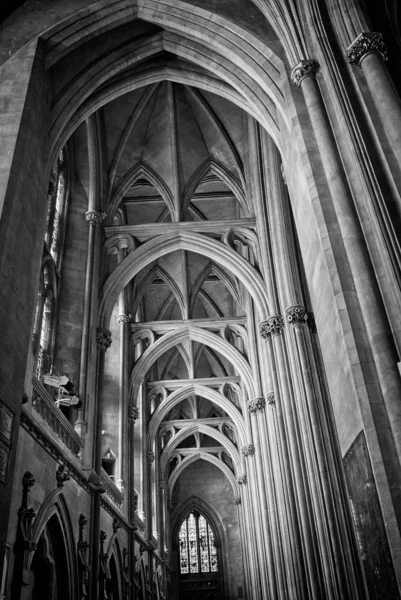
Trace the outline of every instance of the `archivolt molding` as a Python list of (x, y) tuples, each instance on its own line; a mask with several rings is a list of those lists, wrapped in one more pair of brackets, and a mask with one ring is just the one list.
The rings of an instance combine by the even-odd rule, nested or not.
[(248, 392), (249, 397), (255, 397), (256, 395), (253, 379), (253, 375), (252, 370), (249, 364), (239, 351), (234, 348), (219, 336), (203, 329), (189, 326), (182, 329), (167, 334), (161, 338), (150, 347), (145, 352), (136, 363), (131, 373), (129, 389), (130, 396), (135, 404), (135, 402), (141, 382), (151, 366), (159, 357), (172, 347), (188, 339), (210, 346), (219, 352), (229, 360), (240, 375)]
[(221, 470), (230, 482), (233, 490), (234, 497), (240, 496), (239, 487), (235, 475), (231, 470), (222, 460), (211, 454), (203, 452), (200, 449), (199, 453), (188, 456), (179, 463), (171, 475), (168, 481), (169, 487), (169, 493), (171, 498), (175, 484), (177, 480), (184, 470), (192, 464), (199, 460), (203, 460), (212, 464)]
[(178, 233), (161, 235), (147, 242), (135, 251), (130, 253), (117, 267), (105, 282), (99, 305), (99, 327), (106, 327), (110, 321), (112, 311), (121, 291), (133, 277), (150, 263), (165, 255), (178, 250), (185, 250), (206, 256), (212, 260), (218, 262), (233, 273), (244, 285), (252, 296), (258, 311), (260, 320), (266, 320), (269, 314), (267, 302), (267, 291), (262, 278), (255, 268), (245, 259), (222, 243), (211, 238), (197, 233), (182, 231)]
[(151, 448), (158, 430), (166, 415), (178, 404), (190, 396), (195, 395), (202, 397), (212, 402), (227, 413), (232, 420), (237, 429), (240, 440), (240, 444), (245, 445), (247, 438), (246, 430), (243, 417), (238, 408), (226, 397), (221, 393), (209, 387), (195, 383), (177, 390), (164, 398), (162, 402), (152, 416), (149, 423), (147, 439), (147, 446)]
[(146, 178), (158, 191), (169, 209), (172, 220), (174, 220), (174, 200), (171, 192), (168, 186), (156, 172), (148, 165), (142, 162), (140, 162), (127, 172), (124, 176), (110, 201), (108, 208), (107, 225), (112, 225), (114, 215), (123, 197), (130, 187), (141, 177)]
[(178, 286), (170, 275), (159, 265), (155, 265), (143, 279), (136, 294), (133, 305), (132, 312), (135, 315), (143, 296), (146, 292), (147, 289), (157, 275), (169, 286), (181, 309), (182, 318), (184, 318), (185, 312), (185, 304), (183, 296)]

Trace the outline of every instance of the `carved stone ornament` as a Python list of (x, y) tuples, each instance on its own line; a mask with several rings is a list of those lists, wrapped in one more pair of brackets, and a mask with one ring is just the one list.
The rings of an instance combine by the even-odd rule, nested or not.
[(131, 315), (121, 314), (116, 317), (117, 322), (121, 325), (127, 325), (129, 324), (131, 320)]
[(154, 452), (149, 450), (146, 454), (148, 464), (149, 463), (153, 463), (155, 458), (155, 454)]
[(121, 528), (121, 524), (119, 520), (115, 517), (114, 516), (112, 527), (113, 533), (117, 533), (117, 531)]
[(246, 474), (242, 474), (244, 475), (237, 476), (237, 481), (239, 485), (247, 485), (248, 479), (247, 481), (247, 476)]
[(159, 490), (162, 491), (165, 489), (166, 485), (166, 481), (162, 479), (159, 482)]
[(256, 413), (265, 409), (265, 405), (266, 403), (264, 398), (262, 397), (258, 397), (248, 401), (248, 404), (247, 402), (249, 412), (253, 415), (256, 415)]
[(315, 77), (316, 74), (319, 67), (319, 65), (315, 60), (311, 59), (306, 59), (308, 60), (303, 60), (294, 67), (291, 72), (291, 81), (299, 87), (301, 83), (306, 77)]
[(240, 505), (241, 503), (241, 498), (242, 497), (238, 496), (234, 498), (234, 501), (235, 505)]
[(388, 50), (386, 44), (384, 43), (382, 34), (377, 32), (361, 32), (347, 50), (346, 57), (346, 61), (359, 67), (361, 66), (361, 62), (368, 54), (375, 53), (381, 55), (383, 60), (386, 61), (388, 57)]
[(56, 473), (57, 487), (63, 487), (64, 483), (70, 479), (69, 469), (64, 465), (60, 465), (57, 470)]
[(279, 335), (283, 332), (284, 326), (284, 321), (282, 315), (273, 315), (266, 320), (260, 323), (260, 334), (263, 339), (268, 339), (270, 335)]
[(242, 447), (242, 453), (245, 458), (251, 456), (253, 456), (255, 453), (255, 448), (254, 444), (250, 444)]
[(93, 210), (91, 211), (87, 211), (85, 214), (85, 218), (88, 223), (88, 224), (96, 226), (101, 224), (104, 219), (106, 216), (106, 214)]
[(128, 409), (128, 417), (129, 421), (135, 423), (136, 421), (139, 417), (139, 408), (134, 406), (129, 406)]
[(295, 305), (286, 309), (287, 320), (290, 324), (294, 326), (304, 324), (308, 320), (308, 316), (306, 311), (304, 307), (300, 305)]
[(276, 401), (275, 399), (275, 395), (274, 391), (271, 391), (267, 393), (266, 397), (266, 401), (269, 406), (275, 406)]
[(106, 352), (109, 347), (110, 347), (112, 342), (111, 339), (111, 333), (108, 329), (98, 328), (96, 334), (96, 338), (98, 347), (100, 351)]

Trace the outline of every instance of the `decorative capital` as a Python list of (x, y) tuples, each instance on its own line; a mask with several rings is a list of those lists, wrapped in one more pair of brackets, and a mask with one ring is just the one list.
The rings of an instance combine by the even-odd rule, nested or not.
[(242, 474), (244, 475), (237, 476), (237, 481), (239, 485), (247, 485), (248, 479), (247, 481), (247, 476), (246, 474)]
[(361, 62), (368, 54), (375, 53), (380, 55), (385, 62), (388, 57), (388, 50), (386, 44), (384, 43), (382, 34), (378, 32), (362, 32), (347, 49), (346, 56), (346, 61), (361, 68)]
[(81, 529), (82, 530), (86, 525), (88, 521), (88, 519), (84, 516), (86, 515), (80, 514), (79, 519), (79, 529)]
[(162, 479), (159, 482), (159, 490), (162, 491), (165, 489), (166, 485), (166, 481)]
[(135, 406), (129, 406), (128, 409), (128, 418), (130, 422), (135, 424), (136, 421), (139, 417), (139, 408)]
[(267, 403), (271, 406), (275, 406), (276, 401), (275, 399), (275, 395), (274, 391), (270, 391), (272, 392), (268, 392), (267, 396), (266, 394), (266, 399)]
[(112, 342), (111, 337), (111, 333), (108, 329), (98, 328), (96, 334), (96, 339), (98, 347), (100, 351), (106, 352), (107, 350), (110, 346)]
[(131, 319), (131, 315), (129, 315), (121, 314), (117, 316), (116, 319), (120, 325), (127, 325), (130, 323)]
[(265, 405), (266, 403), (264, 398), (262, 397), (257, 397), (247, 402), (249, 412), (253, 415), (256, 415), (256, 413), (264, 410), (265, 409)]
[(253, 456), (255, 453), (255, 448), (254, 444), (249, 444), (242, 447), (242, 453), (245, 458), (251, 456)]
[(304, 324), (308, 320), (308, 316), (306, 311), (304, 307), (300, 305), (295, 305), (287, 308), (286, 310), (287, 320), (290, 324), (294, 326)]
[(290, 75), (292, 82), (298, 86), (300, 86), (301, 82), (307, 77), (315, 77), (316, 74), (319, 67), (319, 65), (314, 59), (310, 59), (300, 61), (292, 70)]
[(91, 211), (87, 211), (85, 214), (85, 218), (88, 223), (88, 224), (96, 226), (100, 225), (106, 216), (106, 214), (98, 211), (93, 210)]
[(155, 453), (152, 451), (150, 450), (146, 452), (147, 461), (150, 465), (151, 464), (154, 462), (155, 457)]
[(236, 505), (240, 505), (241, 503), (241, 497), (237, 496), (234, 499), (235, 506)]
[(279, 335), (283, 332), (284, 326), (284, 321), (282, 315), (273, 315), (266, 320), (260, 323), (260, 334), (263, 339), (268, 339), (270, 335)]
[(62, 486), (63, 488), (64, 483), (70, 479), (69, 470), (65, 465), (60, 465), (57, 470), (56, 473), (57, 487), (61, 488)]

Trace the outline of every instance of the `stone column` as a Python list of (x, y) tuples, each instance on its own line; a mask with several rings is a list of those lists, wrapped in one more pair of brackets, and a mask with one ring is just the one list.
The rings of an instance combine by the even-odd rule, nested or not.
[(346, 54), (346, 61), (360, 68), (363, 72), (371, 95), (382, 121), (393, 150), (401, 166), (401, 100), (384, 64), (388, 57), (388, 52), (381, 33), (375, 32), (361, 32), (348, 48)]
[(240, 499), (243, 510), (242, 512), (243, 516), (244, 530), (247, 536), (247, 546), (246, 551), (248, 554), (249, 574), (251, 587), (250, 594), (250, 598), (257, 600), (264, 600), (261, 583), (261, 573), (260, 556), (258, 556), (257, 538), (255, 528), (253, 509), (251, 508), (252, 504), (249, 497), (248, 482), (247, 474), (237, 475), (237, 482), (241, 491)]
[(125, 469), (124, 463), (126, 451), (126, 446), (125, 442), (127, 435), (126, 421), (127, 405), (126, 393), (128, 353), (127, 343), (128, 339), (128, 328), (130, 321), (130, 316), (125, 313), (125, 298), (123, 292), (119, 308), (121, 312), (116, 318), (120, 326), (120, 353), (119, 376), (119, 411), (118, 434), (118, 453), (117, 476), (116, 484), (122, 492), (124, 489), (124, 483), (125, 477), (124, 473)]
[(98, 328), (96, 332), (97, 350), (96, 373), (96, 385), (95, 396), (96, 400), (95, 421), (94, 460), (94, 473), (91, 475), (94, 480), (94, 492), (95, 492), (91, 517), (92, 518), (91, 529), (91, 547), (92, 551), (91, 556), (92, 573), (91, 582), (91, 599), (96, 600), (98, 596), (99, 572), (100, 536), (100, 496), (104, 491), (101, 486), (102, 456), (102, 399), (101, 386), (103, 379), (105, 354), (111, 343), (111, 334), (108, 329)]
[(311, 502), (309, 488), (304, 476), (307, 471), (303, 452), (299, 442), (300, 438), (299, 424), (294, 404), (294, 397), (290, 386), (289, 367), (283, 337), (284, 322), (281, 315), (274, 315), (260, 324), (261, 335), (265, 339), (272, 338), (275, 365), (277, 365), (280, 394), (282, 401), (291, 459), (291, 469), (294, 478), (299, 519), (301, 526), (301, 539), (305, 552), (305, 563), (308, 573), (309, 597), (318, 600), (325, 596), (322, 587), (322, 577), (320, 561), (317, 550), (317, 539), (315, 525), (311, 516)]

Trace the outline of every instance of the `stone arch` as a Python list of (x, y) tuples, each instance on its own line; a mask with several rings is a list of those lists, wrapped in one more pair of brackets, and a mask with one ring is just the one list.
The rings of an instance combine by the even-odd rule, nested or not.
[(180, 388), (168, 396), (159, 406), (152, 416), (149, 423), (147, 442), (148, 448), (152, 445), (158, 429), (164, 418), (172, 408), (184, 400), (189, 396), (194, 394), (204, 397), (223, 409), (230, 417), (236, 426), (242, 445), (246, 445), (247, 435), (244, 420), (238, 408), (227, 398), (217, 391), (209, 387), (195, 383), (184, 388)]
[(168, 349), (189, 338), (193, 341), (197, 341), (203, 344), (211, 346), (219, 352), (229, 360), (240, 374), (250, 397), (252, 398), (256, 396), (252, 370), (249, 364), (243, 356), (225, 340), (219, 336), (205, 330), (191, 326), (167, 334), (158, 340), (149, 348), (145, 352), (136, 363), (131, 373), (129, 388), (130, 397), (135, 402), (139, 388), (144, 377), (152, 364), (156, 360)]
[(195, 462), (199, 460), (203, 460), (212, 464), (221, 470), (230, 482), (233, 492), (234, 497), (238, 497), (240, 495), (237, 481), (233, 473), (230, 469), (223, 461), (209, 453), (205, 453), (200, 450), (199, 452), (187, 457), (179, 463), (170, 476), (169, 481), (169, 490), (171, 495), (176, 482), (181, 473), (188, 467)]
[(201, 433), (215, 439), (226, 449), (233, 462), (237, 474), (241, 474), (241, 456), (238, 450), (235, 446), (225, 435), (215, 428), (201, 423), (195, 423), (180, 430), (179, 433), (168, 442), (161, 455), (160, 468), (161, 473), (165, 473), (166, 467), (171, 454), (176, 450), (178, 444), (179, 444), (187, 438), (197, 432)]
[(166, 204), (172, 219), (174, 219), (174, 202), (172, 194), (166, 183), (162, 179), (150, 166), (142, 162), (140, 162), (128, 171), (123, 178), (111, 199), (108, 210), (107, 224), (112, 225), (114, 215), (124, 195), (131, 186), (141, 177), (147, 179), (158, 191)]
[(135, 314), (140, 302), (148, 287), (156, 276), (159, 276), (170, 288), (180, 307), (183, 319), (185, 312), (185, 303), (181, 291), (171, 276), (159, 265), (155, 265), (148, 273), (142, 281), (137, 293), (133, 304), (132, 313)]
[(106, 281), (103, 288), (99, 306), (99, 326), (107, 328), (113, 308), (120, 292), (130, 280), (148, 264), (166, 254), (179, 250), (185, 250), (203, 255), (219, 263), (230, 271), (243, 283), (250, 293), (255, 303), (261, 320), (267, 319), (269, 315), (267, 300), (267, 291), (263, 279), (252, 265), (244, 258), (222, 243), (197, 233), (183, 231), (177, 234), (164, 234), (144, 244), (135, 251), (130, 253), (116, 268)]
[(192, 315), (197, 296), (201, 290), (203, 284), (209, 275), (213, 273), (219, 278), (228, 290), (236, 303), (240, 308), (242, 304), (241, 300), (234, 282), (220, 266), (211, 261), (205, 267), (198, 276), (193, 285), (190, 294), (189, 309), (190, 315)]
[(183, 214), (187, 210), (194, 192), (202, 181), (206, 174), (210, 171), (214, 174), (231, 189), (237, 200), (243, 209), (246, 217), (250, 217), (251, 215), (244, 191), (241, 185), (231, 173), (223, 165), (212, 159), (207, 159), (193, 174), (184, 191), (182, 207)]

